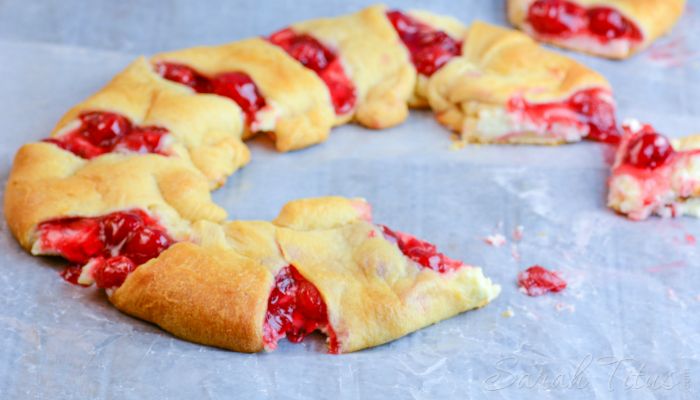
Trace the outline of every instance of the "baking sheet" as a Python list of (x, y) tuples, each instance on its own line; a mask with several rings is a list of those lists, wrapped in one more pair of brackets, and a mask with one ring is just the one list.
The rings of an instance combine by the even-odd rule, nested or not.
[[(252, 161), (213, 194), (214, 201), (227, 209), (231, 219), (273, 219), (286, 201), (306, 197), (336, 195), (364, 197), (373, 204), (375, 221), (431, 241), (450, 256), (484, 268), (485, 274), (503, 286), (502, 294), (487, 307), (460, 315), (382, 346), (342, 356), (325, 355), (321, 336), (310, 336), (302, 345), (282, 341), (276, 352), (246, 355), (188, 343), (113, 309), (102, 292), (66, 284), (57, 274), (64, 264), (59, 260), (30, 257), (15, 241), (1, 217), (0, 237), (0, 399), (163, 398), (448, 398), (695, 399), (700, 397), (700, 263), (694, 238), (700, 239), (700, 220), (689, 218), (630, 222), (604, 207), (611, 148), (588, 142), (558, 147), (473, 146), (457, 151), (450, 150), (450, 134), (436, 123), (430, 113), (418, 111), (398, 128), (377, 132), (349, 125), (335, 129), (326, 144), (280, 156), (265, 139), (251, 141)], [(105, 4), (76, 9), (76, 21), (30, 30), (23, 24), (46, 22), (73, 3), (64, 1), (51, 12), (34, 5), (29, 16), (16, 11), (17, 1), (9, 1), (0, 13), (0, 76), (5, 77), (0, 87), (0, 179), (6, 183), (14, 154), (23, 143), (44, 138), (64, 112), (102, 86), (140, 53), (227, 40), (270, 31), (291, 21), (356, 10), (360, 3), (311, 3), (295, 8), (285, 2), (261, 11), (244, 1), (241, 16), (229, 7), (216, 13), (212, 4), (202, 6), (214, 17), (210, 31), (200, 26), (206, 11), (187, 13), (185, 2), (172, 3), (168, 19), (152, 22), (153, 11), (130, 11), (94, 28), (95, 35), (73, 35), (75, 24), (89, 20), (89, 15), (110, 15), (111, 5)], [(615, 88), (620, 118), (635, 117), (652, 123), (673, 138), (700, 132), (700, 25), (694, 9), (700, 2), (690, 0), (691, 10), (671, 36), (627, 62), (615, 62), (574, 54), (576, 58), (606, 75)], [(531, 298), (518, 292), (516, 274), (535, 264), (562, 271), (570, 286), (562, 293)], [(462, 1), (457, 16), (467, 22), (476, 17), (492, 22), (503, 22), (503, 5), (494, 1)], [(484, 237), (496, 233), (504, 235), (509, 243), (497, 248), (484, 243)], [(438, 12), (455, 8), (450, 1), (422, 7)], [(231, 35), (219, 28), (226, 16), (247, 24), (232, 23)], [(136, 32), (116, 25), (136, 26), (146, 20), (154, 25)], [(524, 239), (515, 242), (512, 235), (517, 226), (524, 226)], [(48, 37), (51, 29), (65, 33), (60, 37)], [(59, 42), (49, 45), (22, 39)], [(118, 49), (112, 53), (95, 47)], [(510, 308), (514, 316), (501, 316)]]

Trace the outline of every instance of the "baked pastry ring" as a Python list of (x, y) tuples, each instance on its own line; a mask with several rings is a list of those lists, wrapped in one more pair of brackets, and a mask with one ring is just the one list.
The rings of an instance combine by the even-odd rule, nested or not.
[(700, 217), (700, 134), (678, 139), (669, 139), (658, 133), (649, 125), (644, 125), (635, 120), (627, 120), (622, 124), (625, 133), (621, 143), (617, 150), (611, 177), (608, 181), (609, 191), (608, 206), (634, 220), (642, 220), (653, 214), (663, 217), (674, 217), (685, 215)]
[(647, 47), (654, 41), (670, 31), (682, 14), (686, 4), (686, 0), (508, 0), (508, 16), (511, 23), (536, 39), (565, 48), (584, 52), (599, 56), (616, 59), (624, 59)]
[(248, 353), (274, 349), (278, 339), (285, 336), (285, 332), (270, 334), (274, 318), (269, 314), (272, 309), (276, 281), (290, 266), (320, 293), (327, 316), (316, 328), (327, 334), (331, 353), (344, 353), (382, 344), (464, 311), (485, 305), (499, 294), (500, 287), (484, 277), (481, 269), (465, 265), (446, 273), (440, 273), (414, 262), (384, 236), (382, 228), (362, 219), (349, 200), (338, 198), (321, 198), (291, 202), (285, 206), (277, 219), (271, 222), (234, 221), (221, 225), (202, 221), (194, 226), (196, 243), (179, 243), (135, 270), (108, 299), (121, 311), (155, 323), (174, 334), (191, 341)]
[(583, 137), (613, 142), (619, 139), (614, 116), (615, 107), (609, 83), (601, 75), (565, 56), (545, 49), (529, 37), (517, 31), (499, 27), (476, 21), (470, 26), (461, 56), (453, 59), (431, 77), (428, 83), (428, 100), (438, 119), (442, 124), (459, 133), (465, 141), (482, 143), (559, 144), (578, 141)]

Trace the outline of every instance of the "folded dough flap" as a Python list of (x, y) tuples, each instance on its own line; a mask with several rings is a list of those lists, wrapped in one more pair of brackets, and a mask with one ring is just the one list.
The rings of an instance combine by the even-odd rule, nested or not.
[(218, 96), (208, 95), (195, 95), (190, 89), (164, 79), (154, 72), (153, 67), (145, 58), (139, 57), (102, 89), (66, 113), (59, 122), (51, 135), (54, 139), (60, 137), (79, 127), (77, 121), (83, 115), (96, 112), (116, 113), (138, 127), (148, 131), (151, 127), (165, 128), (170, 135), (164, 153), (190, 159), (208, 178), (212, 189), (222, 185), (227, 177), (249, 161), (249, 151), (241, 140), (243, 125), (243, 116), (239, 107), (234, 103)]
[(337, 51), (346, 67), (346, 71), (355, 85), (357, 93), (357, 102), (355, 117), (360, 124), (373, 129), (389, 128), (402, 122), (409, 116), (407, 103), (412, 94), (415, 83), (416, 73), (410, 61), (408, 52), (402, 44), (396, 32), (386, 17), (386, 6), (375, 5), (355, 13), (335, 18), (322, 18), (294, 24), (290, 27), (296, 32), (311, 35)]
[(37, 225), (46, 220), (68, 217), (94, 217), (118, 211), (139, 209), (154, 215), (173, 238), (184, 238), (191, 222), (202, 219), (221, 222), (226, 216), (226, 212), (211, 201), (206, 178), (187, 161), (176, 158), (150, 154), (138, 155), (108, 154), (86, 161), (49, 143), (31, 143), (22, 147), (16, 156), (5, 194), (5, 213), (10, 229), (24, 247), (30, 250), (37, 239)]
[(414, 331), (471, 309), (483, 306), (498, 295), (500, 287), (484, 277), (480, 268), (465, 266), (447, 274), (442, 274), (420, 266), (402, 254), (398, 247), (385, 239), (379, 227), (364, 221), (360, 221), (333, 229), (301, 232), (285, 228), (279, 228), (278, 240), (285, 258), (299, 273), (316, 287), (324, 299), (328, 312), (328, 319), (334, 333), (337, 349), (330, 349), (341, 353), (355, 351), (389, 342)]
[(150, 60), (155, 64), (164, 62), (187, 66), (210, 78), (223, 74), (236, 72), (246, 74), (254, 83), (264, 98), (266, 105), (255, 113), (255, 120), (250, 122), (250, 129), (244, 136), (249, 136), (259, 131), (269, 132), (275, 138), (277, 149), (281, 151), (295, 150), (324, 141), (327, 137), (335, 117), (328, 90), (322, 80), (311, 70), (305, 68), (283, 50), (261, 38), (253, 38), (219, 46), (197, 47), (164, 53), (155, 56)]

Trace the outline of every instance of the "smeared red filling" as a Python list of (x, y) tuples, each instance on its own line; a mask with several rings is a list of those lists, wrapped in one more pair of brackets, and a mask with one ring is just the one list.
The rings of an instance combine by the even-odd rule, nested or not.
[(294, 343), (301, 343), (307, 335), (317, 329), (322, 330), (329, 336), (330, 342), (329, 353), (337, 353), (339, 349), (335, 335), (328, 321), (328, 315), (326, 305), (320, 293), (315, 286), (301, 275), (294, 266), (290, 265), (280, 270), (276, 277), (274, 286), (269, 297), (263, 332), (263, 339), (268, 349), (276, 349), (278, 340), (286, 336), (288, 340)]
[(165, 154), (163, 137), (169, 133), (165, 128), (152, 126), (143, 127), (132, 124), (130, 120), (119, 114), (108, 112), (91, 112), (80, 115), (80, 127), (60, 137), (46, 139), (44, 140), (85, 159), (90, 159), (106, 153), (114, 152), (155, 153)]
[(426, 76), (430, 76), (438, 70), (451, 59), (461, 55), (461, 50), (462, 42), (454, 39), (444, 32), (433, 28), (399, 11), (389, 11), (387, 15), (402, 41), (408, 49), (411, 55), (413, 63), (419, 73)]
[(589, 35), (594, 37), (602, 43), (606, 43), (614, 39), (627, 39), (631, 41), (643, 41), (642, 33), (635, 24), (623, 16), (618, 11), (605, 7), (593, 7), (588, 9), (569, 1), (561, 0), (538, 0), (531, 5), (528, 11), (528, 20), (534, 29), (541, 34), (566, 38), (581, 35)]
[(566, 288), (566, 282), (553, 273), (538, 265), (536, 265), (518, 274), (518, 282), (527, 292), (528, 296), (538, 296), (550, 292), (559, 292)]
[(90, 264), (98, 287), (109, 288), (120, 286), (126, 278), (136, 267), (157, 256), (174, 243), (157, 220), (139, 209), (122, 212), (117, 212), (98, 217), (86, 218), (80, 217), (58, 219), (41, 223), (38, 228), (42, 251), (53, 251), (75, 264), (62, 272), (63, 279), (76, 284), (83, 265)]
[(506, 106), (508, 112), (519, 114), (524, 118), (538, 125), (546, 125), (548, 131), (553, 129), (558, 124), (565, 126), (573, 124), (581, 124), (588, 125), (590, 129), (587, 138), (598, 141), (614, 144), (620, 143), (621, 136), (616, 124), (614, 104), (604, 98), (611, 97), (610, 93), (605, 90), (597, 88), (579, 91), (567, 100), (556, 103), (532, 104), (520, 96), (516, 96), (510, 99)]
[(356, 92), (354, 84), (346, 75), (340, 60), (334, 52), (310, 35), (306, 34), (297, 34), (291, 28), (286, 28), (271, 35), (268, 40), (284, 50), (292, 57), (308, 68), (317, 73), (329, 89), (336, 114), (340, 115), (348, 113), (354, 108), (356, 101)]
[(388, 241), (397, 245), (404, 255), (405, 255), (425, 268), (431, 269), (441, 273), (453, 271), (466, 265), (458, 260), (453, 260), (441, 253), (437, 252), (436, 246), (418, 239), (411, 235), (392, 230), (383, 225), (380, 225), (383, 231), (384, 236)]
[(155, 71), (164, 78), (190, 87), (198, 93), (210, 93), (229, 98), (238, 104), (246, 116), (246, 121), (248, 125), (252, 124), (255, 120), (255, 114), (266, 105), (266, 101), (251, 78), (247, 74), (240, 72), (229, 72), (220, 74), (213, 77), (208, 77), (202, 74), (190, 67), (184, 65), (166, 62), (162, 62), (155, 65)]

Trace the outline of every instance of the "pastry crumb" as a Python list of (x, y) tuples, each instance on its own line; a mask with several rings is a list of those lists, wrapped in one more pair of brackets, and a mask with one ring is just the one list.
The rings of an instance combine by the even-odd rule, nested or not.
[(507, 243), (505, 237), (497, 233), (492, 235), (489, 235), (483, 240), (487, 243), (494, 247), (499, 247)]
[(511, 307), (508, 307), (506, 312), (504, 312), (502, 313), (502, 317), (513, 317), (515, 314)]
[(518, 225), (520, 226), (517, 226), (513, 233), (512, 237), (514, 241), (518, 241), (522, 240), (524, 231), (524, 226), (522, 225)]

